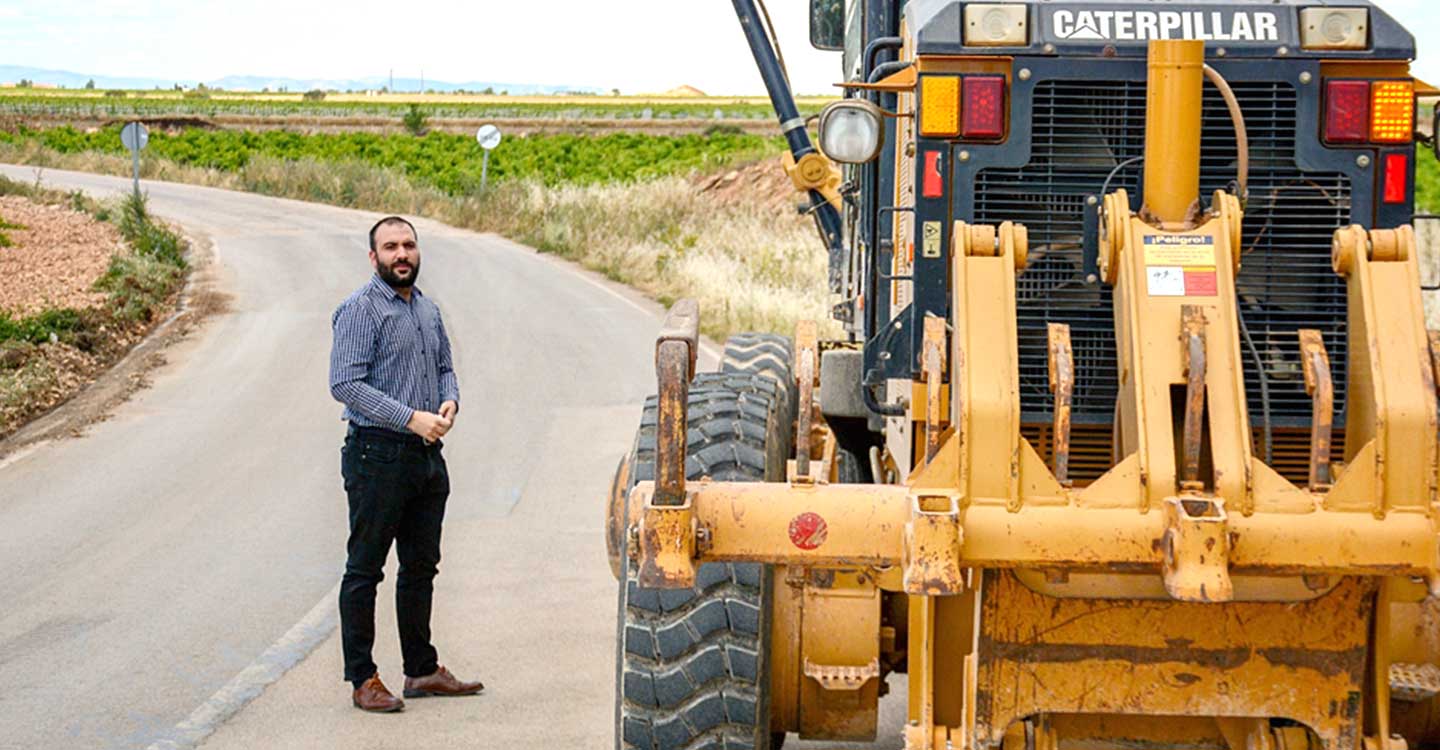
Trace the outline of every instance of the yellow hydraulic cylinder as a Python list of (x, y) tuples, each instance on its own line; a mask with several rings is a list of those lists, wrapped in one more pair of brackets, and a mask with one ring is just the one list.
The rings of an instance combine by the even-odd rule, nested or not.
[(1143, 212), (1165, 224), (1184, 224), (1199, 196), (1201, 105), (1203, 86), (1204, 42), (1196, 40), (1159, 40), (1150, 42), (1148, 49), (1147, 117), (1144, 159)]

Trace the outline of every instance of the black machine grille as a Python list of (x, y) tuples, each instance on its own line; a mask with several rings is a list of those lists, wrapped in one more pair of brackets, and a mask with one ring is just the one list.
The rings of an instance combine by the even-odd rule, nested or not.
[[(1027, 270), (1017, 279), (1021, 399), (1025, 421), (1049, 421), (1052, 406), (1047, 383), (1046, 323), (1069, 323), (1076, 365), (1073, 418), (1078, 422), (1111, 422), (1118, 384), (1111, 293), (1104, 284), (1087, 284), (1083, 270), (1082, 236), (1087, 195), (1099, 195), (1106, 177), (1124, 161), (1144, 154), (1145, 81), (1046, 81), (1036, 85), (1031, 114), (1033, 146), (1030, 163), (1020, 169), (986, 168), (975, 176), (974, 222), (1022, 221), (1029, 229), (1030, 257)], [(1314, 327), (1322, 332), (1335, 374), (1337, 419), (1343, 408), (1347, 354), (1345, 285), (1329, 267), (1332, 230), (1350, 222), (1350, 186), (1343, 174), (1300, 171), (1295, 164), (1295, 90), (1286, 83), (1232, 83), (1243, 110), (1250, 140), (1249, 199), (1244, 218), (1242, 269), (1238, 277), (1239, 307), (1256, 352), (1241, 342), (1251, 416), (1257, 424), (1263, 418), (1256, 354), (1268, 373), (1272, 423), (1299, 427), (1309, 423), (1311, 410), (1298, 357), (1297, 330)], [(1200, 191), (1207, 204), (1213, 191), (1233, 185), (1236, 159), (1234, 132), (1226, 106), (1212, 87), (1205, 88)], [(1144, 171), (1139, 161), (1116, 171), (1108, 189), (1125, 187), (1133, 198), (1139, 195)]]

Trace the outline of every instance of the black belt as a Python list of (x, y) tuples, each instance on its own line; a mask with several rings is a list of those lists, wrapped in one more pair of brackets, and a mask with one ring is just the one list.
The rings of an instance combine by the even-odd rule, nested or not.
[(442, 445), (441, 441), (437, 441), (432, 444), (428, 444), (418, 435), (411, 433), (401, 433), (381, 427), (362, 426), (350, 423), (347, 434), (352, 437), (381, 440), (407, 446), (424, 448), (431, 447), (438, 448)]

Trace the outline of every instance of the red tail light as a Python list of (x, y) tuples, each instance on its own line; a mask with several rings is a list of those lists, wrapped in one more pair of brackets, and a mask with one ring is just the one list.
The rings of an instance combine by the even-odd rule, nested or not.
[(936, 149), (924, 152), (924, 163), (922, 187), (922, 198), (937, 198), (943, 196), (942, 153)]
[(1005, 101), (1004, 80), (1003, 76), (968, 76), (963, 79), (963, 97), (961, 137), (968, 139), (992, 139), (1002, 137), (1004, 130), (1004, 109)]
[(1408, 158), (1407, 154), (1393, 153), (1385, 155), (1384, 161), (1383, 184), (1383, 202), (1388, 204), (1405, 203), (1408, 184)]
[(1324, 140), (1331, 143), (1363, 143), (1369, 140), (1370, 85), (1369, 81), (1345, 80), (1331, 80), (1326, 82), (1325, 93), (1325, 105)]

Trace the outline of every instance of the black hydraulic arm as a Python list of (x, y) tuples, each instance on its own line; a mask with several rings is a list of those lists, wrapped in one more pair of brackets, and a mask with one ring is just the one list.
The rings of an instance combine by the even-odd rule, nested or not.
[[(805, 126), (805, 120), (798, 113), (789, 84), (780, 66), (776, 51), (764, 29), (754, 0), (733, 0), (734, 7), (768, 92), (791, 153), (797, 162), (805, 155), (815, 151)], [(817, 191), (811, 189), (808, 193), (810, 204), (808, 211), (813, 214), (827, 247), (829, 256), (829, 284), (832, 292), (843, 293), (842, 276), (846, 261), (842, 238), (842, 219), (837, 209)]]

